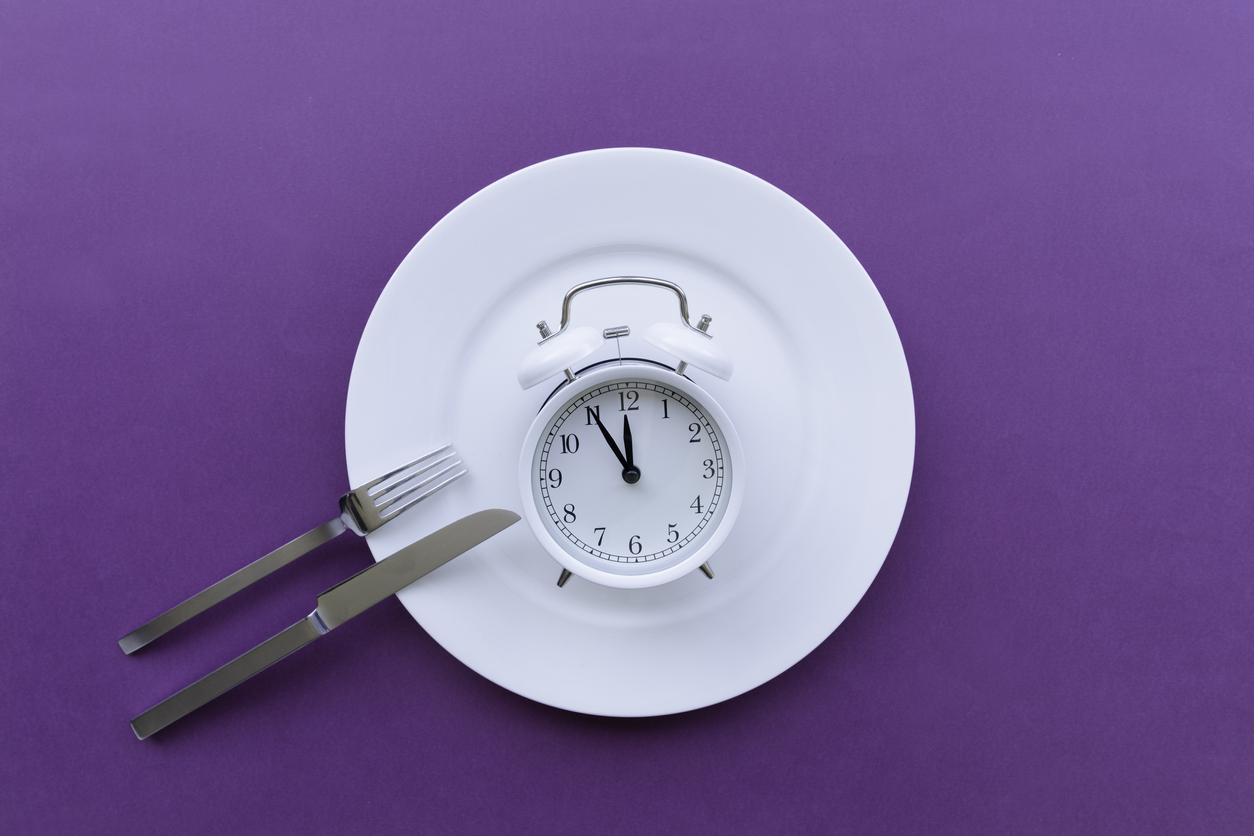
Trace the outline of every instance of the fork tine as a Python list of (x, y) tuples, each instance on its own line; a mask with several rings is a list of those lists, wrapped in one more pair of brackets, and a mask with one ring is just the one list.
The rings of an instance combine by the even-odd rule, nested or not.
[(437, 468), (449, 466), (449, 463), (457, 458), (457, 454), (452, 452), (420, 467), (391, 481), (378, 486), (367, 492), (367, 496), (377, 506), (384, 501), (399, 488), (406, 486), (415, 479), (425, 476)]
[(462, 469), (443, 481), (431, 487), (422, 493), (412, 497), (398, 507), (393, 508), (394, 503), (459, 466), (461, 462), (459, 461), (420, 484), (413, 487), (404, 493), (391, 500), (379, 509), (380, 515), (383, 519), (388, 519), (408, 509), (414, 505), (429, 497), (466, 474), (468, 470)]
[(446, 444), (423, 455), (412, 461), (386, 473), (375, 479), (368, 482), (356, 489), (359, 491), (370, 491), (380, 484), (394, 476), (424, 461), (452, 449), (452, 444)]
[(393, 486), (386, 494), (374, 499), (374, 504), (377, 510), (381, 512), (412, 493), (429, 485), (462, 464), (461, 460), (457, 460), (438, 471), (417, 482), (410, 484), (408, 479)]

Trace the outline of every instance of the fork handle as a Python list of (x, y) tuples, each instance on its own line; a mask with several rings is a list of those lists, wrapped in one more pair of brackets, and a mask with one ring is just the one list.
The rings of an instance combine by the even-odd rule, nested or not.
[(345, 531), (346, 527), (341, 518), (337, 517), (297, 538), (237, 571), (165, 612), (120, 639), (119, 644), (124, 652), (129, 655), (183, 623), (291, 562), (313, 549), (329, 541)]

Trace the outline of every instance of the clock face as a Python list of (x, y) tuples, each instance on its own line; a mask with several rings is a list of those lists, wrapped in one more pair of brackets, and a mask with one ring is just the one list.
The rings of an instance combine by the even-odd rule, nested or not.
[(576, 393), (546, 405), (532, 432), (533, 453), (524, 478), (540, 525), (560, 554), (553, 555), (578, 574), (580, 566), (621, 577), (650, 575), (690, 562), (723, 540), (735, 472), (732, 450), (735, 440), (725, 415), (698, 386), (669, 370), (613, 365), (595, 371), (569, 385)]

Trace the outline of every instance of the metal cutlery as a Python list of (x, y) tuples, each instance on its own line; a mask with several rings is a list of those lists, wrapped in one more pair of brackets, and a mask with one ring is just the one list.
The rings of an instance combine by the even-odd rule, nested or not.
[(131, 721), (132, 729), (141, 740), (162, 729), (269, 666), (390, 596), (437, 568), (517, 522), (521, 517), (510, 511), (495, 509), (477, 512), (447, 526), (371, 566), (318, 596), (316, 608), (309, 616), (144, 712)]
[(184, 601), (118, 640), (123, 651), (129, 655), (183, 623), (347, 530), (363, 536), (375, 530), (464, 475), (466, 471), (451, 445), (445, 445), (346, 493), (339, 501), (340, 515), (275, 550)]

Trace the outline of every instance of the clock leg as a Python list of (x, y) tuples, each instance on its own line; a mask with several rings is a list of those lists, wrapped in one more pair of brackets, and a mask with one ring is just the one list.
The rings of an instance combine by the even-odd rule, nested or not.
[[(565, 583), (568, 581), (572, 574), (569, 570), (563, 568), (557, 582), (559, 588), (564, 587)], [(707, 561), (698, 568), (710, 579), (714, 579), (714, 572)]]

